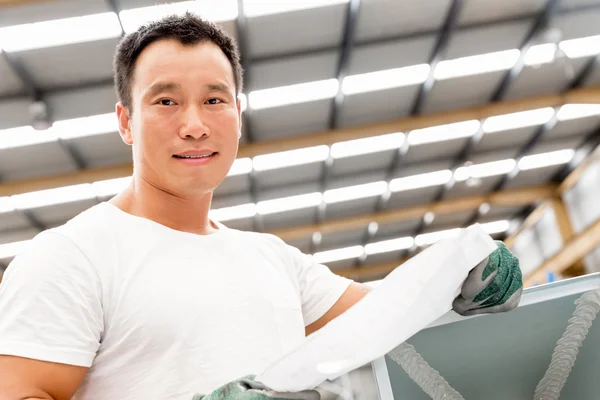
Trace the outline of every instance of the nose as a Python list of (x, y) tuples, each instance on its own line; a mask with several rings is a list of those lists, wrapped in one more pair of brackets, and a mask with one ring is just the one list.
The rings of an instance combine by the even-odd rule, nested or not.
[(200, 110), (195, 107), (191, 106), (185, 110), (183, 117), (184, 119), (179, 132), (179, 136), (183, 139), (198, 139), (210, 136), (210, 130), (204, 119), (202, 114)]

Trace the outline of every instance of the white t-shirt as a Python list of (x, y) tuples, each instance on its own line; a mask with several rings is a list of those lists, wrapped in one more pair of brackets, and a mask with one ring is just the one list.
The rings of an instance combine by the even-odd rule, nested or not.
[(109, 203), (102, 203), (84, 212), (64, 225), (44, 232), (34, 238), (29, 249), (15, 258), (7, 270), (0, 288), (0, 353), (54, 362), (91, 367), (74, 399), (112, 400), (141, 399), (191, 399), (195, 393), (208, 393), (225, 383), (247, 374), (256, 374), (304, 340), (304, 327), (319, 319), (341, 296), (350, 283), (272, 235), (238, 231), (220, 226), (218, 233), (202, 236), (174, 230), (149, 220), (128, 214)]

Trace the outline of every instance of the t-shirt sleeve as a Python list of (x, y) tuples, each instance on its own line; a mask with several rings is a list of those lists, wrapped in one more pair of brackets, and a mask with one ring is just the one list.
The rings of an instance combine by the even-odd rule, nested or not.
[(316, 321), (320, 318), (336, 303), (352, 282), (352, 280), (340, 276), (333, 273), (329, 268), (324, 265), (317, 263), (311, 255), (304, 254), (297, 249), (293, 247), (286, 245), (292, 259), (297, 274), (302, 304), (305, 327)]
[(98, 349), (103, 328), (103, 315), (101, 301), (101, 286), (99, 278), (89, 261), (81, 251), (71, 240), (59, 233), (48, 231), (40, 234), (31, 241), (27, 250), (16, 257), (6, 270), (0, 288), (0, 354), (17, 356), (52, 362), (89, 367)]

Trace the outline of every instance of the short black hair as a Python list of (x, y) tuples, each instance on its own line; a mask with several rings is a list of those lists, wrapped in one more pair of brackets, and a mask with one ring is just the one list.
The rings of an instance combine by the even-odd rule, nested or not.
[(189, 12), (188, 12), (182, 15), (171, 15), (142, 26), (137, 30), (127, 35), (121, 39), (117, 47), (113, 62), (114, 82), (118, 98), (131, 112), (132, 108), (131, 90), (136, 61), (143, 50), (152, 43), (165, 39), (174, 39), (185, 45), (193, 45), (203, 42), (211, 42), (217, 45), (223, 52), (232, 66), (237, 94), (243, 90), (243, 73), (238, 46), (234, 40), (221, 28), (215, 24)]

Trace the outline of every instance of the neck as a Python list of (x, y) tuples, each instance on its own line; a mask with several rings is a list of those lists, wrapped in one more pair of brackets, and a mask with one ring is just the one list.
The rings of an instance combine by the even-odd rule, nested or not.
[(204, 235), (214, 233), (218, 228), (210, 220), (208, 216), (212, 199), (212, 192), (188, 197), (180, 196), (164, 190), (140, 178), (133, 177), (131, 185), (124, 191), (109, 201), (125, 212), (140, 217), (148, 219), (175, 230)]

